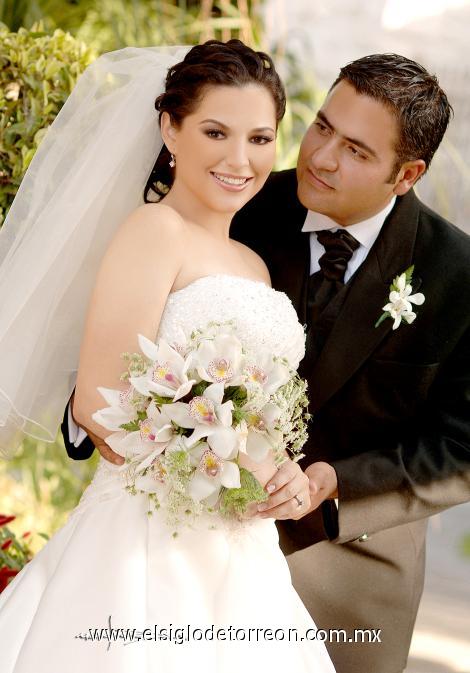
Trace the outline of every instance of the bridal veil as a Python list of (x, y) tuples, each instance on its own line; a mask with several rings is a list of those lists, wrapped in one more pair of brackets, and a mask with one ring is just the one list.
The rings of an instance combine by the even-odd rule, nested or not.
[(168, 68), (183, 59), (190, 47), (136, 48), (130, 47), (102, 55), (86, 69), (45, 136), (25, 175), (0, 233), (0, 455), (11, 457), (26, 435), (50, 442), (54, 441), (67, 403), (75, 385), (80, 345), (88, 302), (101, 259), (116, 229), (131, 211), (143, 203), (143, 190), (162, 144), (154, 101), (163, 90)]

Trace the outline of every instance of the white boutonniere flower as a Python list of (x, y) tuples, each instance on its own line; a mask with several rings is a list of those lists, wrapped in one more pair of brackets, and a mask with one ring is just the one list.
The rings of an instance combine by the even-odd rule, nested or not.
[(400, 275), (395, 277), (390, 287), (389, 302), (382, 308), (383, 312), (374, 327), (378, 327), (386, 318), (390, 318), (394, 321), (392, 329), (395, 330), (400, 326), (403, 321), (410, 325), (416, 318), (416, 314), (413, 310), (413, 304), (418, 305), (422, 305), (425, 300), (424, 294), (420, 293), (412, 294), (412, 276), (414, 269), (414, 264)]

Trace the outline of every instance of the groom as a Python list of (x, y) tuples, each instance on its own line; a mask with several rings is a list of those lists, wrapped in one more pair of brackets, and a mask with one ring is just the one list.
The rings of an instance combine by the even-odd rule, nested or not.
[[(266, 510), (258, 515), (276, 517), (283, 549), (289, 558), (294, 583), (319, 628), (333, 631), (326, 644), (339, 673), (400, 673), (404, 670), (423, 584), (426, 517), (470, 498), (470, 238), (421, 204), (411, 189), (427, 168), (448, 125), (451, 109), (437, 82), (420, 65), (397, 55), (376, 55), (360, 59), (343, 68), (302, 142), (297, 169), (272, 175), (262, 191), (235, 217), (232, 235), (257, 250), (268, 264), (274, 288), (287, 292), (307, 329), (307, 350), (301, 373), (308, 379), (313, 420), (302, 466), (309, 478), (311, 507), (308, 514), (295, 520), (296, 502), (290, 489), (291, 464), (287, 463), (276, 474)], [(90, 440), (69, 442), (67, 414), (62, 427), (69, 456), (87, 458), (93, 450)], [(405, 282), (390, 296), (390, 284), (412, 267)]]

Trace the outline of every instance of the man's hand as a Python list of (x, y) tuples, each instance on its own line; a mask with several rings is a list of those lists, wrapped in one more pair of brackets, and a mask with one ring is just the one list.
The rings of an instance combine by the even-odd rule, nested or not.
[(291, 460), (286, 460), (280, 467), (275, 475), (265, 484), (265, 489), (270, 495), (267, 501), (258, 505), (258, 517), (263, 518), (267, 518), (272, 517), (276, 519), (300, 519), (310, 508), (309, 483), (308, 478), (299, 465)]
[(103, 458), (112, 463), (117, 465), (121, 465), (125, 462), (123, 457), (112, 450), (106, 443), (103, 439), (95, 435), (86, 427), (79, 426), (83, 428), (88, 435)]
[(317, 462), (308, 466), (305, 471), (309, 481), (310, 509), (302, 515), (310, 513), (319, 507), (325, 500), (338, 498), (338, 485), (336, 472), (332, 466), (325, 462)]
[(103, 438), (101, 438), (93, 433), (87, 428), (78, 423), (73, 416), (73, 410), (74, 392), (70, 401), (70, 408), (74, 422), (85, 431), (103, 458), (112, 463), (118, 465), (124, 464), (124, 458), (112, 450), (106, 443)]

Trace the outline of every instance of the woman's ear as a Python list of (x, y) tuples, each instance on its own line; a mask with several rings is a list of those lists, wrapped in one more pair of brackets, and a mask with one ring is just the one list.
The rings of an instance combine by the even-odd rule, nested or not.
[(164, 111), (162, 114), (160, 124), (162, 138), (164, 143), (168, 149), (170, 153), (176, 153), (176, 144), (177, 132), (175, 127), (172, 122), (171, 118), (168, 112)]

